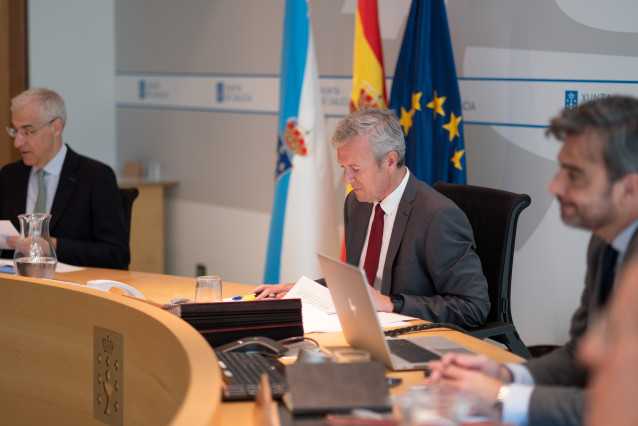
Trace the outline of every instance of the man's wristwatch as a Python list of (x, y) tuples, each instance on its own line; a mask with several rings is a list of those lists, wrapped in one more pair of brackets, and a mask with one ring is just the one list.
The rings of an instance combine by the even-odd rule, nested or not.
[(503, 406), (507, 397), (509, 393), (509, 386), (507, 385), (502, 385), (499, 389), (497, 394), (496, 401), (493, 407), (496, 412), (502, 417), (503, 410)]
[(401, 294), (397, 294), (395, 295), (390, 295), (391, 302), (393, 303), (393, 312), (395, 313), (399, 313), (402, 311), (404, 303), (404, 298)]

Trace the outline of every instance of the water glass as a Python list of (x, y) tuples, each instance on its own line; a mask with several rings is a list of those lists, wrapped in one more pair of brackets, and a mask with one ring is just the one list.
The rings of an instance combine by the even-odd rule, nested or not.
[(222, 281), (220, 276), (201, 276), (196, 278), (196, 291), (195, 300), (197, 303), (222, 302)]

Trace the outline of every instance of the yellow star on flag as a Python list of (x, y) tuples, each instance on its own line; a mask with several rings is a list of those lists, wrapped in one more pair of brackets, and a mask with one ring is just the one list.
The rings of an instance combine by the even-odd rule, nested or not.
[(417, 92), (419, 93), (414, 93), (412, 96), (412, 110), (416, 110), (421, 111), (420, 99), (422, 95), (422, 92)]
[(458, 126), (459, 128), (459, 123), (461, 122), (462, 118), (461, 116), (457, 117), (456, 117), (454, 113), (452, 111), (450, 122), (442, 126), (442, 127), (450, 132), (449, 137), (449, 141), (452, 141), (455, 136), (460, 136)]
[(436, 119), (436, 115), (437, 113), (445, 117), (445, 113), (442, 107), (446, 99), (446, 97), (439, 97), (437, 96), (437, 92), (438, 91), (434, 90), (434, 97), (432, 101), (427, 104), (427, 107), (433, 109), (433, 118)]
[(405, 135), (407, 136), (410, 128), (412, 127), (412, 117), (414, 113), (414, 110), (406, 111), (402, 106), (401, 108), (401, 117), (399, 121), (400, 123), (403, 127)]
[(461, 159), (464, 154), (464, 150), (458, 151), (455, 150), (454, 156), (451, 159), (454, 165), (454, 167), (460, 170), (464, 170), (463, 169), (461, 165)]

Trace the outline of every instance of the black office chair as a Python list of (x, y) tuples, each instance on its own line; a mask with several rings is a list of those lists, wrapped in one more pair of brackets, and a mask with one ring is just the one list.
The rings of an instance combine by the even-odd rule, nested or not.
[(119, 188), (120, 193), (124, 209), (125, 219), (125, 227), (128, 239), (130, 240), (130, 233), (132, 214), (132, 208), (134, 200), (139, 196), (139, 190), (135, 187), (131, 187), (129, 188)]
[(486, 322), (483, 326), (467, 330), (469, 334), (480, 339), (490, 338), (507, 346), (510, 351), (526, 359), (531, 358), (531, 354), (519, 336), (512, 319), (510, 299), (511, 291), (511, 279), (518, 217), (522, 211), (530, 205), (532, 199), (526, 194), (518, 194), (491, 188), (442, 182), (436, 182), (433, 186), (436, 190), (452, 200), (464, 211), (472, 227), (476, 244), (476, 251), (481, 261), (483, 272), (487, 280), (491, 306)]

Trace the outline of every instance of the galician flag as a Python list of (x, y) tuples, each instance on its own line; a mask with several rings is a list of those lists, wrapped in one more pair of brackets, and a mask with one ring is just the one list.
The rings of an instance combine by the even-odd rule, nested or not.
[(330, 162), (330, 147), (325, 135), (317, 67), (308, 4), (306, 0), (287, 0), (285, 10), (280, 86), (276, 179), (264, 277), (264, 283), (296, 282), (302, 275), (317, 279), (322, 276), (316, 254), (320, 252), (337, 257), (339, 250), (337, 216)]

